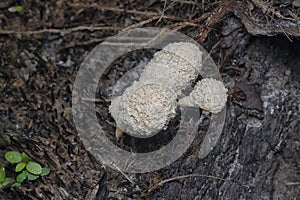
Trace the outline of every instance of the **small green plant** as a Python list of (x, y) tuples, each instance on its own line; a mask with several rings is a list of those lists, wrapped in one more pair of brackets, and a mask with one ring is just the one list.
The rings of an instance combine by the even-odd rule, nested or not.
[(1, 167), (0, 170), (0, 189), (5, 186), (9, 184), (14, 182), (15, 181), (14, 178), (6, 177), (5, 168)]
[(8, 134), (4, 134), (4, 138), (10, 145), (11, 143), (11, 138)]
[(21, 5), (19, 5), (15, 7), (17, 13), (18, 11), (19, 13), (23, 11), (24, 9), (25, 8)]
[(19, 142), (19, 139), (13, 136), (7, 135), (9, 134), (4, 134), (4, 139), (9, 145), (10, 143), (11, 145), (12, 141)]
[(12, 178), (6, 178), (5, 170), (6, 169), (2, 167), (0, 170), (0, 189), (5, 186), (11, 183), (13, 183), (11, 187), (16, 187), (20, 186), (25, 179), (32, 181), (37, 179), (41, 176), (45, 176), (49, 174), (50, 173), (50, 169), (48, 168), (44, 168), (38, 163), (34, 161), (25, 153), (24, 152), (20, 153), (16, 151), (9, 151), (5, 153), (5, 158), (10, 164), (15, 165), (14, 172), (18, 173), (16, 179)]
[(20, 13), (24, 10), (24, 6), (20, 5), (16, 5), (18, 6), (15, 6), (8, 8), (8, 11), (13, 13), (17, 12)]

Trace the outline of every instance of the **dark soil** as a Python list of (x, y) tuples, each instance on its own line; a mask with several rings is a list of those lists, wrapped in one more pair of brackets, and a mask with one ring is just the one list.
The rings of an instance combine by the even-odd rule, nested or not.
[[(0, 190), (0, 199), (169, 199), (298, 199), (300, 195), (300, 129), (299, 125), (300, 105), (300, 29), (294, 29), (294, 25), (299, 23), (299, 8), (290, 5), (259, 0), (244, 1), (174, 1), (165, 3), (160, 1), (79, 1), (3, 0), (0, 4), (0, 166), (9, 167), (3, 156), (7, 150), (23, 151), (43, 165), (51, 168), (51, 174), (34, 181), (25, 181), (22, 186), (12, 190), (8, 187)], [(205, 159), (198, 159), (197, 154), (209, 122), (209, 115), (205, 118), (192, 145), (185, 154), (169, 166), (155, 172), (142, 174), (124, 174), (104, 166), (89, 153), (78, 136), (72, 117), (72, 87), (80, 65), (89, 52), (100, 42), (126, 28), (146, 27), (148, 26), (165, 27), (175, 29), (194, 38), (210, 53), (219, 68), (224, 82), (229, 90), (226, 120), (222, 135), (213, 151)], [(114, 137), (114, 122), (107, 111), (111, 99), (108, 88), (116, 83), (123, 73), (142, 62), (147, 62), (156, 50), (135, 52), (116, 61), (98, 85), (99, 91), (97, 98), (101, 100), (96, 103), (99, 122), (104, 128), (108, 138), (124, 149), (135, 152), (152, 151), (169, 142), (172, 138), (178, 124), (178, 117), (170, 122), (169, 128), (158, 136), (150, 139), (137, 139), (125, 134), (118, 142)], [(13, 13), (12, 8), (21, 4), (25, 10)], [(4, 139), (5, 135), (15, 138), (9, 143)]]

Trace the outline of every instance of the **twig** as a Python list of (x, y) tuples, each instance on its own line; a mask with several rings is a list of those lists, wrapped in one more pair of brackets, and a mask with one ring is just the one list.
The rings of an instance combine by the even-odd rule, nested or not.
[(177, 22), (179, 23), (175, 23), (171, 25), (165, 27), (170, 28), (175, 28), (177, 30), (181, 29), (188, 26), (200, 28), (204, 27), (203, 26), (195, 23), (189, 22)]
[[(111, 30), (116, 31), (123, 30), (123, 31), (144, 26), (146, 24), (150, 23), (155, 20), (156, 20), (162, 17), (160, 16), (153, 16), (153, 17), (135, 24), (125, 27), (118, 27), (98, 26), (81, 26), (70, 28), (55, 28), (47, 29), (49, 28), (38, 30), (27, 30), (23, 31), (13, 30), (2, 30), (0, 31), (0, 35), (19, 35), (17, 34), (24, 35), (31, 35), (47, 33), (57, 33), (63, 35), (69, 34), (69, 33), (77, 31), (90, 31)], [(192, 20), (185, 22), (181, 22), (186, 24), (190, 23), (190, 25), (196, 26), (196, 24), (192, 24), (204, 19), (204, 17), (200, 17), (200, 18), (193, 20)], [(181, 21), (183, 20), (178, 17), (174, 16), (164, 16), (161, 18), (177, 21)]]
[(195, 5), (199, 5), (200, 4), (196, 2), (198, 1), (194, 1), (182, 0), (173, 0), (174, 3), (179, 3), (177, 4), (181, 3), (180, 4)]
[(296, 186), (300, 185), (300, 182), (286, 182), (285, 184), (288, 186)]
[(211, 56), (214, 51), (223, 41), (221, 38), (217, 43), (215, 43), (208, 54), (204, 59), (203, 63), (204, 63), (209, 59), (210, 59)]
[(162, 16), (164, 17), (158, 16), (154, 16), (148, 19), (135, 24), (129, 26), (123, 29), (123, 30), (127, 30), (135, 28), (138, 28), (144, 26), (146, 24), (153, 22), (153, 21), (161, 18), (165, 19), (176, 20), (180, 21), (181, 20), (177, 17), (173, 16)]
[(82, 46), (87, 46), (95, 43), (99, 43), (105, 40), (106, 38), (107, 40), (107, 37), (103, 37), (105, 38), (93, 39), (87, 41), (81, 42), (71, 43), (62, 47), (61, 47), (56, 50), (56, 52), (59, 52), (63, 50), (75, 47)]
[(189, 175), (184, 175), (171, 178), (167, 179), (164, 180), (151, 187), (149, 191), (147, 192), (149, 193), (155, 190), (159, 187), (165, 184), (166, 183), (171, 182), (182, 179), (192, 177), (203, 177), (218, 180), (226, 182), (228, 182), (239, 185), (239, 186), (244, 187), (248, 189), (251, 187), (249, 186), (241, 183), (226, 179), (214, 176), (209, 175), (195, 174), (191, 174)]
[(205, 41), (208, 35), (211, 31), (213, 26), (221, 22), (221, 18), (227, 13), (231, 12), (233, 10), (234, 6), (237, 3), (234, 1), (230, 1), (230, 0), (228, 1), (220, 1), (220, 3), (216, 12), (212, 12), (205, 24), (198, 32), (197, 37), (196, 35), (197, 40), (201, 42), (202, 43)]
[(101, 99), (96, 99), (92, 98), (82, 97), (81, 99), (82, 101), (91, 102), (103, 102), (103, 100)]
[(135, 185), (135, 182), (124, 172), (120, 169), (118, 169), (120, 168), (114, 165), (112, 166), (114, 167), (106, 166), (107, 167), (108, 167), (112, 169), (112, 170), (116, 170), (117, 171), (125, 177), (131, 184)]
[(164, 6), (160, 17), (156, 23), (155, 25), (156, 25), (160, 22), (163, 17), (166, 10), (167, 2), (167, 0), (164, 1)]
[(9, 35), (13, 34), (30, 35), (47, 33), (58, 33), (62, 35), (68, 34), (72, 32), (79, 31), (90, 31), (109, 30), (121, 30), (125, 27), (117, 27), (99, 26), (77, 26), (79, 27), (70, 28), (54, 29), (56, 28), (47, 29), (47, 28), (45, 29), (29, 31), (25, 31), (7, 30), (2, 30), (0, 31), (0, 35)]
[(135, 28), (137, 28), (141, 27), (146, 24), (150, 23), (155, 20), (158, 19), (159, 19), (160, 16), (155, 16), (153, 17), (152, 17), (148, 19), (135, 24), (129, 26), (123, 29), (124, 31), (127, 30)]
[(169, 25), (173, 27), (180, 26), (178, 27), (182, 26), (181, 28), (188, 26), (192, 26), (200, 28), (201, 28), (204, 26), (197, 24), (201, 21), (207, 18), (212, 13), (208, 12), (206, 13), (205, 13), (198, 18), (186, 21), (184, 21), (180, 18), (175, 16), (165, 16), (167, 15), (161, 16), (154, 16), (148, 19), (135, 24), (129, 26), (122, 30), (127, 30), (135, 28), (138, 28), (144, 26), (144, 25), (152, 22), (156, 20), (165, 19), (167, 19), (175, 21), (181, 21), (176, 24)]
[(68, 3), (68, 5), (72, 7), (85, 8), (97, 8), (101, 10), (108, 11), (119, 12), (123, 13), (122, 12), (130, 14), (134, 14), (148, 16), (155, 16), (160, 14), (156, 12), (146, 11), (129, 10), (120, 8), (104, 6), (97, 4), (86, 4), (72, 3)]

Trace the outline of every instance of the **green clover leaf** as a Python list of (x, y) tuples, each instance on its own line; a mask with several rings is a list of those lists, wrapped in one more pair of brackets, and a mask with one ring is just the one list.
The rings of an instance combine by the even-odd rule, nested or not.
[(45, 176), (49, 174), (50, 172), (50, 168), (42, 168), (42, 173), (39, 175), (44, 176)]
[(25, 169), (23, 172), (18, 175), (16, 179), (18, 183), (22, 183), (26, 178), (28, 174), (28, 173)]
[(11, 186), (11, 190), (13, 190), (13, 187), (17, 187), (21, 186), (21, 183), (15, 182), (17, 183), (15, 183)]
[(20, 5), (19, 5), (15, 7), (16, 12), (22, 12), (24, 9), (24, 7)]
[(11, 137), (9, 135), (5, 134), (4, 133), (4, 138), (10, 145), (11, 143)]
[(26, 164), (27, 163), (21, 162), (17, 164), (15, 168), (15, 172), (19, 172), (23, 170), (25, 168)]
[(0, 170), (0, 183), (3, 183), (5, 180), (6, 176), (5, 172), (5, 168), (1, 167)]
[(33, 181), (31, 180), (35, 180), (40, 177), (38, 175), (30, 174), (32, 173), (27, 173), (27, 176), (28, 180)]
[(9, 163), (13, 164), (18, 163), (22, 161), (22, 158), (20, 153), (15, 151), (9, 151), (5, 153), (5, 158)]
[(9, 177), (4, 179), (6, 180), (2, 183), (3, 187), (9, 184), (14, 182), (15, 181), (14, 178), (11, 178)]
[(32, 161), (29, 161), (26, 166), (26, 170), (31, 173), (35, 175), (40, 175), (42, 172), (42, 168), (40, 164), (36, 162)]
[(22, 156), (22, 160), (25, 162), (27, 162), (32, 159), (25, 153), (23, 151), (21, 155)]

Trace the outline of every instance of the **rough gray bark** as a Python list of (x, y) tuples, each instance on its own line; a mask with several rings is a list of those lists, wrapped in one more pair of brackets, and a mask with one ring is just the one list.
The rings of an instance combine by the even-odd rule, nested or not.
[[(124, 178), (123, 186), (111, 180), (107, 185), (109, 199), (134, 199), (141, 195), (137, 192), (142, 188), (146, 191), (142, 194), (151, 199), (287, 199), (297, 199), (300, 195), (300, 180), (299, 176), (300, 168), (300, 131), (299, 127), (300, 97), (299, 69), (295, 66), (300, 63), (300, 58), (297, 56), (300, 52), (295, 49), (283, 38), (253, 38), (247, 48), (243, 49), (244, 54), (239, 50), (235, 51), (233, 59), (237, 63), (244, 67), (244, 74), (237, 79), (235, 79), (224, 72), (223, 79), (228, 86), (238, 88), (247, 96), (244, 102), (233, 97), (229, 99), (226, 121), (221, 137), (215, 148), (205, 159), (201, 160), (196, 156), (198, 151), (204, 131), (199, 131), (199, 136), (186, 154), (170, 166), (157, 172), (141, 175), (129, 175), (131, 179), (137, 182), (135, 186)], [(149, 193), (149, 188), (155, 187), (160, 181), (175, 177), (179, 177), (165, 183)], [(214, 178), (200, 177), (196, 174), (216, 176), (227, 180), (218, 180)], [(195, 176), (183, 178), (177, 176), (195, 174)], [(111, 191), (124, 191), (117, 194)]]
[(246, 49), (245, 64), (245, 74), (241, 79), (232, 83), (240, 86), (242, 90), (247, 91), (247, 100), (243, 103), (233, 100), (229, 102), (225, 128), (218, 144), (214, 151), (205, 160), (199, 160), (191, 154), (187, 154), (184, 159), (175, 164), (178, 171), (183, 172), (175, 172), (173, 176), (185, 174), (186, 172), (212, 175), (236, 181), (250, 187), (248, 189), (232, 183), (204, 178), (191, 178), (167, 184), (153, 195), (151, 199), (168, 199), (172, 196), (177, 199), (297, 199), (300, 195), (299, 179), (300, 155), (299, 149), (300, 145), (299, 116), (300, 112), (299, 107), (300, 103), (299, 92), (299, 80), (292, 68), (298, 58), (292, 57), (291, 53), (277, 45), (268, 39), (258, 39)]

